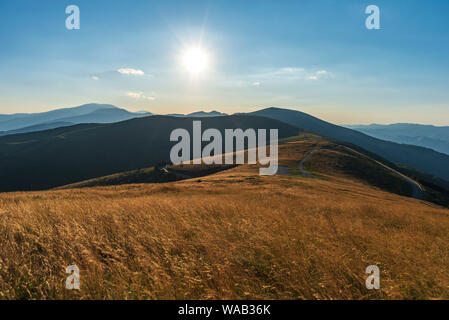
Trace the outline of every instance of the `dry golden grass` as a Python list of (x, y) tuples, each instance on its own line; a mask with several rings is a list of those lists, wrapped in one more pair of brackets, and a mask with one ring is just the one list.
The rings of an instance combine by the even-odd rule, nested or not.
[[(221, 299), (279, 298), (294, 299), (432, 299), (449, 298), (449, 211), (424, 202), (391, 194), (347, 178), (329, 176), (325, 179), (311, 179), (295, 176), (260, 177), (255, 167), (242, 166), (207, 177), (158, 185), (145, 184), (40, 192), (0, 194), (0, 296), (5, 299)], [(81, 269), (81, 291), (65, 290), (65, 268), (73, 263)], [(366, 290), (365, 285), (365, 268), (373, 263), (381, 268), (381, 290)], [(298, 151), (283, 155), (282, 162), (292, 160)]]

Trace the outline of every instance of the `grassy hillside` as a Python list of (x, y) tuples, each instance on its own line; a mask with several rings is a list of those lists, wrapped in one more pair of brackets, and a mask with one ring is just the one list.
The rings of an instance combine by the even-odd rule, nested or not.
[(299, 174), (295, 169), (297, 165), (295, 160), (300, 153), (302, 159), (312, 150), (316, 150), (304, 164), (304, 168), (318, 178), (325, 178), (328, 176), (337, 176), (349, 178), (371, 185), (390, 192), (406, 196), (412, 195), (412, 190), (409, 184), (399, 177), (369, 158), (362, 155), (344, 146), (323, 140), (306, 140), (299, 142), (294, 142), (287, 145), (281, 146), (281, 151), (287, 164), (293, 174)]
[(151, 168), (146, 168), (119, 173), (102, 177), (87, 180), (71, 184), (64, 186), (58, 187), (55, 189), (62, 189), (79, 188), (100, 186), (117, 185), (127, 184), (142, 183), (157, 183), (168, 182), (175, 181), (183, 179), (175, 174), (162, 172), (155, 167), (149, 167)]
[[(343, 173), (327, 174), (321, 179), (306, 178), (299, 175), (283, 176), (259, 176), (257, 166), (240, 166), (207, 177), (161, 184), (141, 184), (51, 191), (10, 193), (0, 194), (0, 293), (2, 298), (130, 299), (230, 299), (273, 298), (298, 299), (449, 299), (449, 233), (449, 211), (426, 202), (404, 197), (380, 190)], [(295, 165), (314, 146), (311, 141), (288, 145), (280, 149), (280, 165)], [(80, 267), (81, 291), (65, 290), (65, 268), (73, 263)], [(368, 291), (365, 287), (365, 268), (372, 264), (379, 266), (381, 273), (381, 289)]]
[[(428, 180), (416, 179), (414, 171), (407, 168), (398, 168), (387, 161), (360, 148), (353, 149), (345, 145), (329, 141), (320, 136), (304, 132), (297, 136), (281, 139), (280, 151), (283, 156), (280, 159), (280, 167), (284, 163), (284, 168), (279, 169), (279, 174), (285, 173), (302, 175), (297, 169), (298, 163), (297, 159), (306, 157), (307, 153), (313, 150), (317, 151), (312, 155), (311, 159), (304, 164), (304, 168), (318, 178), (327, 178), (328, 175), (335, 176), (347, 177), (392, 193), (407, 196), (414, 196), (410, 183), (391, 171), (379, 164), (381, 163), (395, 170), (403, 171), (422, 186), (423, 190), (419, 196), (428, 201), (447, 207), (449, 203), (449, 195), (446, 190), (424, 181), (432, 181)], [(136, 183), (161, 183), (201, 177), (232, 168), (236, 165), (190, 165), (167, 166), (165, 170), (160, 167), (156, 171), (154, 167), (123, 172), (83, 181), (55, 188), (57, 189), (80, 188), (98, 186), (118, 185)]]
[(274, 108), (270, 108), (250, 113), (254, 115), (263, 116), (282, 121), (302, 128), (307, 131), (348, 143), (354, 144), (362, 148), (394, 163), (413, 168), (420, 171), (439, 177), (445, 180), (449, 181), (449, 156), (427, 148), (410, 145), (400, 144), (382, 140), (369, 136), (357, 131), (329, 123), (299, 111), (293, 110)]
[[(169, 161), (171, 147), (176, 143), (170, 141), (170, 133), (177, 128), (184, 128), (191, 132), (193, 118), (182, 118), (163, 116), (151, 116), (110, 124), (85, 124), (32, 133), (0, 137), (0, 191), (31, 190), (39, 190), (51, 188), (116, 173), (150, 167), (162, 161)], [(241, 115), (235, 116), (204, 118), (195, 118), (202, 121), (203, 131), (209, 128), (216, 128), (223, 132), (225, 128), (246, 128), (267, 129), (278, 128), (280, 138), (298, 135), (301, 129), (276, 120), (261, 117)]]
[[(387, 191), (406, 196), (411, 196), (412, 190), (409, 184), (395, 174), (381, 166), (372, 159), (345, 146), (328, 141), (322, 137), (312, 134), (304, 133), (299, 136), (284, 138), (280, 146), (281, 162), (288, 166), (291, 174), (298, 174), (296, 169), (298, 156), (304, 158), (308, 152), (317, 149), (312, 158), (303, 166), (317, 177), (323, 177), (327, 175), (349, 177)], [(167, 166), (165, 170), (154, 167), (129, 171), (83, 181), (56, 188), (60, 189), (128, 184), (135, 183), (162, 183), (205, 176), (232, 168), (236, 165), (207, 165), (203, 164), (197, 165), (182, 165)]]
[(216, 173), (234, 167), (234, 165), (178, 165), (174, 166), (169, 166), (165, 168), (159, 167), (155, 167), (139, 169), (87, 180), (59, 187), (54, 189), (63, 189), (80, 188), (100, 186), (105, 186), (129, 184), (144, 183), (163, 183), (187, 179), (200, 177)]

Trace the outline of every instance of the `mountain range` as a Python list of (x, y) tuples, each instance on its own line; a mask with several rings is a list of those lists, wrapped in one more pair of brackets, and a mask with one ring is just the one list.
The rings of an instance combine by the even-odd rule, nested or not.
[[(33, 132), (66, 126), (84, 123), (112, 123), (140, 117), (144, 117), (153, 115), (153, 113), (147, 111), (131, 112), (115, 106), (107, 104), (98, 104), (92, 103), (75, 107), (58, 109), (46, 112), (38, 113), (28, 113), (6, 114), (0, 115), (0, 136), (22, 133)], [(207, 117), (226, 116), (227, 114), (216, 111), (207, 112), (203, 111), (200, 111), (187, 114), (168, 114), (169, 116), (180, 117)]]
[(269, 108), (250, 113), (228, 116), (215, 111), (209, 113), (201, 111), (187, 115), (168, 115), (162, 116), (149, 113), (133, 113), (110, 105), (91, 104), (78, 107), (62, 109), (36, 114), (0, 115), (0, 128), (9, 129), (0, 139), (0, 191), (45, 189), (130, 170), (150, 167), (161, 161), (167, 161), (171, 147), (174, 143), (169, 141), (170, 132), (177, 128), (184, 128), (190, 132), (193, 119), (200, 119), (203, 123), (203, 129), (216, 128), (220, 130), (240, 128), (271, 129), (276, 128), (280, 130), (279, 138), (293, 137), (302, 132), (309, 132), (352, 147), (357, 147), (359, 151), (368, 152), (370, 156), (403, 172), (445, 187), (449, 186), (449, 156), (424, 147), (396, 143), (379, 139), (351, 129), (335, 125), (299, 111), (277, 108)]
[(187, 114), (168, 114), (168, 116), (183, 117), (210, 117), (225, 116), (229, 114), (219, 112), (214, 110), (214, 111), (207, 112), (203, 111), (200, 111)]
[(362, 125), (346, 125), (346, 127), (362, 132), (366, 134), (381, 139), (401, 143), (426, 147), (449, 155), (449, 126), (438, 126), (403, 123), (396, 123), (398, 124), (382, 125), (378, 124)]
[(151, 115), (149, 112), (139, 112), (133, 113), (115, 106), (106, 104), (86, 104), (76, 107), (58, 109), (46, 112), (38, 113), (27, 113), (8, 114), (0, 115), (0, 135), (2, 135), (38, 131), (63, 126), (84, 123), (110, 123)]

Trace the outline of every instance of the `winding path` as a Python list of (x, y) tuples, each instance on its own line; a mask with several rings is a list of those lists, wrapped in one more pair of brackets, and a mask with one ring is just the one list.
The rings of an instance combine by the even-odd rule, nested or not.
[(380, 165), (394, 174), (401, 178), (405, 181), (411, 186), (412, 190), (412, 197), (418, 199), (423, 199), (423, 194), (424, 190), (422, 186), (416, 181), (407, 176), (392, 168), (382, 163), (363, 154), (350, 148), (344, 146), (343, 147), (374, 162)]
[(304, 170), (303, 166), (305, 162), (306, 161), (316, 152), (320, 149), (314, 149), (306, 155), (307, 156), (303, 158), (298, 165), (298, 170), (305, 176), (313, 178), (314, 176), (306, 171)]
[[(363, 154), (359, 152), (345, 146), (340, 146), (367, 159), (376, 163), (397, 176), (406, 182), (411, 186), (412, 190), (412, 197), (416, 199), (423, 199), (423, 194), (424, 190), (422, 186), (416, 181), (394, 169), (382, 163)], [(304, 176), (313, 178), (314, 176), (308, 172), (303, 168), (304, 163), (316, 152), (321, 149), (315, 149), (310, 152), (302, 159), (298, 165), (298, 169)]]

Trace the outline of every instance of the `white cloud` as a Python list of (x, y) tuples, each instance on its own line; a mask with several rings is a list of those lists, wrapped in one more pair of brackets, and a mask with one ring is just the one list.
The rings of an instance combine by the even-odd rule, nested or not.
[(116, 71), (122, 74), (131, 75), (144, 75), (144, 72), (141, 70), (139, 70), (131, 68), (121, 68)]
[(134, 99), (141, 99), (148, 100), (152, 101), (155, 100), (155, 97), (151, 96), (147, 96), (145, 95), (141, 92), (130, 92), (126, 93), (126, 97), (127, 96)]
[(257, 87), (261, 85), (261, 83), (256, 81), (255, 83), (254, 81), (252, 85)]
[(267, 80), (276, 79), (288, 79), (292, 80), (301, 79), (305, 79), (307, 75), (307, 74), (306, 70), (302, 68), (292, 67), (282, 67), (284, 68), (268, 69), (267, 69), (261, 73), (253, 75), (254, 78), (259, 79), (269, 79)]
[(328, 78), (333, 76), (329, 71), (323, 69), (316, 71), (309, 70), (304, 68), (294, 67), (282, 67), (284, 68), (269, 69), (262, 73), (254, 75), (254, 78), (265, 79), (273, 79), (296, 80), (318, 80), (322, 78)]
[(326, 70), (321, 70), (317, 71), (308, 76), (308, 79), (311, 80), (319, 80), (319, 79), (332, 77), (332, 74)]
[(306, 72), (305, 69), (301, 68), (291, 67), (287, 67), (285, 68), (280, 68), (270, 73), (271, 76), (275, 76), (291, 78), (303, 78)]
[(142, 93), (129, 92), (125, 94), (128, 95), (126, 96), (137, 99), (141, 97)]
[(100, 79), (98, 76), (92, 76), (91, 79), (97, 81)]

